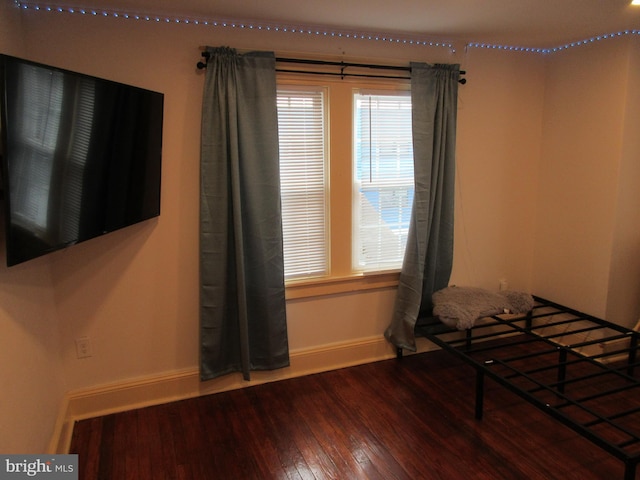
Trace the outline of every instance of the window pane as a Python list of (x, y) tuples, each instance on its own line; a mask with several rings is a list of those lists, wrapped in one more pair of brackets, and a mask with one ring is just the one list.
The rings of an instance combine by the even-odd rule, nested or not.
[(355, 93), (354, 98), (354, 220), (353, 259), (354, 269), (361, 271), (375, 271), (400, 268), (402, 264), (410, 220), (414, 192), (411, 111), (411, 99), (409, 94), (371, 94)]
[(328, 274), (326, 212), (326, 185), (324, 91), (320, 89), (303, 90), (291, 89), (279, 89), (277, 102), (280, 151), (280, 167), (283, 225), (285, 279), (323, 276)]

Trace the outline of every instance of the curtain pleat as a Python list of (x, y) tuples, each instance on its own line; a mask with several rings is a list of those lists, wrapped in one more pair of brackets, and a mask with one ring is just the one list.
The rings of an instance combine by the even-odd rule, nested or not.
[(408, 238), (391, 322), (384, 335), (395, 347), (416, 351), (414, 329), (418, 316), (430, 314), (432, 308), (431, 297), (434, 292), (448, 285), (452, 267), (453, 249), (455, 167), (455, 154), (459, 65), (430, 65), (422, 63), (411, 63), (412, 124), (414, 161), (415, 193)]
[(208, 48), (209, 56), (204, 88), (202, 118), (200, 228), (200, 371), (202, 381), (239, 370), (248, 381), (252, 370), (269, 370), (289, 366), (285, 299), (276, 96), (275, 56), (270, 52), (254, 52), (241, 55), (228, 47)]

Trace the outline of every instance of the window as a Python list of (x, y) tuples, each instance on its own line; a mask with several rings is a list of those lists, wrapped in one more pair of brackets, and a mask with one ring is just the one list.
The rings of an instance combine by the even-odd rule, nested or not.
[(323, 89), (295, 89), (278, 89), (277, 101), (280, 159), (285, 275), (287, 279), (324, 276), (328, 274), (328, 250), (326, 199), (326, 188), (325, 107), (325, 95)]
[(414, 189), (412, 132), (411, 125), (411, 95), (354, 93), (354, 167), (353, 264), (355, 270), (370, 272), (399, 268), (403, 260), (412, 208)]
[(411, 123), (411, 102), (407, 84), (378, 82), (365, 84), (360, 81), (327, 79), (317, 86), (318, 79), (296, 77), (278, 79), (278, 123), (280, 142), (280, 169), (282, 197), (285, 276), (288, 283), (299, 280), (334, 281), (370, 273), (399, 270), (402, 263), (413, 198), (413, 165)]

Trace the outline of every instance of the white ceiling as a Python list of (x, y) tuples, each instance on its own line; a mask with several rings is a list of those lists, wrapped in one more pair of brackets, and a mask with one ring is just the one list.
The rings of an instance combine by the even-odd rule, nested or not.
[(182, 17), (251, 21), (267, 25), (320, 26), (330, 30), (366, 33), (391, 33), (399, 36), (429, 38), (454, 41), (458, 40), (541, 48), (549, 48), (599, 35), (640, 28), (640, 7), (632, 7), (629, 0), (178, 0), (70, 0), (63, 4), (150, 14), (167, 14)]

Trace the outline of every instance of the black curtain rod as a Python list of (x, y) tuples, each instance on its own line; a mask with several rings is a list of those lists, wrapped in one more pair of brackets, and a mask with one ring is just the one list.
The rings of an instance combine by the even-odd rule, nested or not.
[(316, 71), (300, 70), (280, 69), (276, 68), (276, 72), (289, 73), (319, 75), (324, 75), (346, 77), (355, 77), (376, 78), (389, 79), (410, 80), (410, 77), (406, 76), (381, 75), (367, 74), (358, 74), (343, 72), (322, 72)]
[(356, 63), (316, 60), (287, 58), (276, 57), (276, 62), (286, 63), (307, 64), (316, 65), (339, 66), (343, 68), (354, 67), (389, 70), (404, 71), (410, 71), (410, 67), (370, 64)]
[[(373, 64), (357, 63), (316, 60), (305, 59), (285, 58), (276, 57), (276, 62), (283, 63), (291, 63), (307, 65), (335, 66), (341, 68), (340, 73), (334, 72), (323, 72), (300, 70), (280, 69), (276, 69), (277, 72), (305, 74), (312, 74), (331, 75), (344, 77), (349, 76), (357, 77), (378, 78), (403, 79), (407, 80), (411, 77), (402, 76), (382, 75), (345, 73), (344, 69), (349, 67), (366, 68), (381, 70), (390, 70), (402, 72), (410, 72), (410, 67), (406, 66), (396, 66)], [(202, 61), (197, 63), (197, 69), (206, 69), (207, 63)], [(209, 57), (209, 52), (204, 51), (202, 55), (207, 61)], [(465, 85), (466, 79), (461, 77), (458, 82)], [(461, 70), (459, 75), (463, 75), (467, 72)]]

